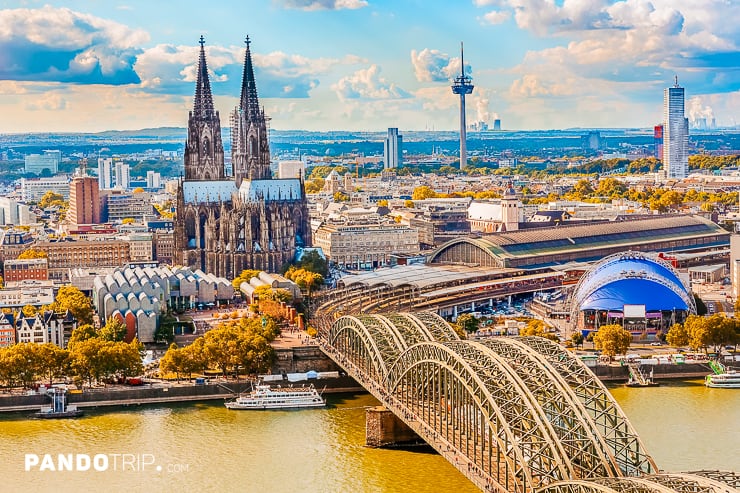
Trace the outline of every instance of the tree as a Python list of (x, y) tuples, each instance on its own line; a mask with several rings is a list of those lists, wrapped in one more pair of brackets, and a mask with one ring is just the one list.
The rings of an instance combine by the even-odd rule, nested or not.
[(687, 332), (685, 328), (682, 324), (676, 323), (671, 326), (666, 336), (666, 340), (668, 344), (674, 347), (680, 347), (687, 346), (689, 342), (689, 337)]
[(90, 324), (84, 324), (75, 328), (72, 332), (70, 338), (68, 342), (69, 349), (77, 343), (88, 339), (97, 337), (97, 332), (94, 327)]
[(133, 224), (135, 221), (135, 219), (130, 217), (125, 217), (127, 218), (122, 219), (122, 224)]
[(412, 200), (422, 200), (430, 198), (435, 198), (439, 196), (431, 187), (425, 185), (421, 186), (415, 188), (412, 193)]
[(37, 308), (35, 306), (31, 305), (26, 305), (24, 306), (23, 306), (21, 311), (25, 317), (34, 317), (38, 312)]
[(597, 349), (601, 349), (603, 354), (611, 358), (619, 354), (625, 354), (631, 345), (632, 339), (631, 333), (618, 324), (602, 325), (593, 337), (593, 341)]
[(325, 257), (323, 257), (317, 250), (313, 249), (308, 251), (304, 251), (300, 259), (296, 264), (296, 268), (301, 268), (321, 275), (322, 277), (326, 278), (328, 274), (328, 263)]
[(31, 259), (48, 258), (48, 253), (42, 250), (35, 249), (33, 248), (29, 248), (20, 253), (17, 258), (19, 260)]
[(582, 347), (584, 342), (584, 337), (582, 333), (580, 332), (574, 332), (571, 337), (571, 341), (574, 346), (577, 347)]
[(36, 349), (38, 356), (38, 365), (39, 373), (48, 379), (49, 387), (53, 384), (54, 378), (65, 376), (69, 368), (70, 360), (70, 356), (69, 352), (51, 343), (38, 344)]
[(60, 194), (49, 190), (43, 195), (38, 204), (38, 206), (42, 209), (53, 206), (59, 206), (64, 204), (64, 197)]
[(688, 339), (688, 346), (693, 350), (697, 350), (708, 347), (710, 341), (710, 332), (708, 319), (702, 316), (696, 315), (689, 315), (685, 321), (684, 326)]
[(474, 332), (478, 329), (479, 325), (479, 320), (470, 313), (465, 313), (458, 316), (456, 321), (456, 325), (462, 330), (466, 332)]
[(82, 324), (92, 324), (93, 309), (89, 298), (82, 293), (79, 289), (71, 285), (61, 286), (58, 292), (55, 301), (52, 305), (52, 309), (56, 312), (64, 312), (68, 311)]
[(333, 197), (333, 201), (336, 202), (347, 202), (350, 200), (350, 196), (344, 192), (338, 191), (334, 193)]
[(127, 326), (117, 318), (112, 317), (107, 320), (105, 325), (98, 330), (98, 337), (102, 338), (103, 340), (115, 342), (119, 342), (124, 340), (127, 333)]

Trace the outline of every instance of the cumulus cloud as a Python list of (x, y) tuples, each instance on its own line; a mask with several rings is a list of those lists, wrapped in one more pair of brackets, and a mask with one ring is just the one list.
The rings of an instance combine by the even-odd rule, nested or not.
[(395, 84), (387, 82), (380, 74), (381, 69), (378, 65), (374, 64), (367, 68), (358, 70), (352, 74), (344, 77), (331, 86), (341, 101), (350, 100), (369, 100), (400, 99), (409, 98), (410, 94)]
[(358, 9), (368, 6), (368, 2), (365, 0), (275, 0), (275, 3), (285, 8), (294, 9), (298, 9), (307, 11), (324, 10)]
[(136, 57), (141, 51), (139, 46), (149, 40), (148, 33), (138, 29), (133, 29), (116, 22), (63, 8), (45, 7), (38, 9), (12, 9), (0, 10), (0, 79), (23, 81), (51, 81), (84, 84), (137, 84), (140, 80), (133, 67)]
[[(411, 50), (411, 60), (415, 75), (417, 80), (421, 82), (449, 82), (459, 75), (461, 59), (458, 57), (451, 57), (447, 54), (435, 49), (430, 49), (426, 48), (418, 52), (415, 50)], [(470, 65), (466, 63), (465, 70), (466, 74), (471, 75), (472, 69)]]
[(507, 21), (511, 18), (511, 12), (507, 11), (500, 11), (494, 10), (484, 14), (483, 18), (483, 22), (489, 24), (494, 25), (501, 24)]

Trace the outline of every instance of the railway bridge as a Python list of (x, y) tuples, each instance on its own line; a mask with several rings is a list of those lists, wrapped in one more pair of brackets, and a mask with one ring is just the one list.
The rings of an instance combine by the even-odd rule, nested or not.
[(515, 493), (650, 493), (680, 492), (735, 493), (740, 492), (740, 475), (731, 472), (697, 471), (690, 473), (667, 473), (660, 470), (644, 447), (629, 421), (605, 387), (580, 360), (559, 345), (545, 339), (533, 337), (493, 338), (482, 342), (461, 340), (445, 320), (431, 312), (346, 315), (335, 320), (325, 312), (313, 320), (319, 330), (319, 343), (323, 351), (381, 402), (383, 406), (449, 461), (483, 491)]

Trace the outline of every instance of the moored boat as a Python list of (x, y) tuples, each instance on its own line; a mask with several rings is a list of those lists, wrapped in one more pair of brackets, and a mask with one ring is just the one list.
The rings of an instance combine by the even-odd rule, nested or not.
[(740, 372), (732, 370), (723, 373), (707, 375), (705, 379), (705, 386), (713, 388), (740, 388)]
[(271, 387), (268, 385), (258, 384), (253, 391), (246, 394), (239, 395), (236, 399), (226, 402), (225, 406), (230, 409), (239, 410), (255, 410), (288, 409), (317, 408), (324, 407), (327, 403), (312, 385), (299, 387)]

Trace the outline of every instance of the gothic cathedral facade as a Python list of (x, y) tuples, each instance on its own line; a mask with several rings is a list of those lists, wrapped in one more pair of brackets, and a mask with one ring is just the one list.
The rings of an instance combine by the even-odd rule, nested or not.
[(231, 115), (231, 150), (233, 175), (229, 176), (226, 172), (219, 114), (214, 107), (202, 36), (193, 109), (189, 116), (184, 158), (184, 177), (179, 183), (176, 201), (175, 236), (175, 263), (233, 280), (244, 268), (278, 272), (295, 257), (297, 248), (310, 245), (310, 226), (303, 179), (271, 179), (270, 156), (267, 121), (263, 109), (259, 104), (249, 43), (247, 38), (240, 102)]

